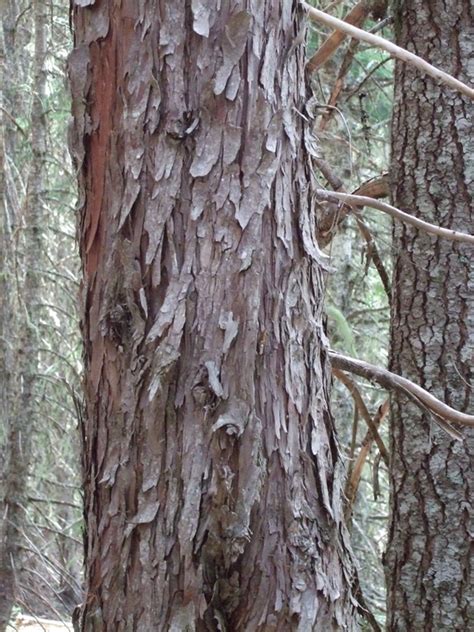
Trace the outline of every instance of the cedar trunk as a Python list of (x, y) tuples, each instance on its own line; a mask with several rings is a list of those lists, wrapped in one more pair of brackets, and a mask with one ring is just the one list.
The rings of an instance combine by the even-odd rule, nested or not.
[[(430, 423), (411, 402), (397, 396), (394, 400), (392, 435), (392, 460), (391, 521), (386, 561), (388, 584), (388, 631), (462, 631), (474, 629), (474, 581), (470, 543), (472, 535), (472, 505), (474, 437), (472, 430), (465, 429), (465, 442), (456, 442)], [(471, 246), (432, 238), (409, 227), (398, 225), (395, 229), (395, 266), (393, 287), (391, 361), (392, 369), (417, 382), (454, 407), (473, 413), (472, 385), (474, 381), (474, 252)], [(435, 224), (472, 233), (474, 224), (473, 192), (474, 172), (474, 103), (405, 65), (397, 64), (393, 125), (392, 190), (395, 205)], [(472, 2), (462, 0), (452, 2), (411, 0), (398, 3), (395, 19), (397, 26), (397, 44), (410, 50), (469, 84), (474, 84), (474, 47)]]
[(314, 237), (314, 181), (304, 138), (305, 81), (303, 49), (291, 47), (304, 19), (293, 0), (208, 1), (74, 2), (75, 48), (70, 60), (74, 118), (72, 141), (80, 179), (80, 239), (83, 268), (83, 331), (86, 364), (85, 387), (87, 413), (83, 424), (87, 558), (87, 594), (81, 615), (83, 630), (230, 630), (234, 631), (355, 629), (350, 588), (352, 573), (341, 521), (341, 460), (328, 405), (329, 373), (322, 322), (323, 268)]

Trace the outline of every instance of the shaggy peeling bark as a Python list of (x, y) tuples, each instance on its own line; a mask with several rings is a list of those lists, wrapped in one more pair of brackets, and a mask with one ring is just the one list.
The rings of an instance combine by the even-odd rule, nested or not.
[[(391, 522), (386, 562), (388, 585), (388, 629), (392, 631), (451, 630), (461, 631), (474, 629), (474, 581), (471, 552), (474, 431), (464, 428), (465, 442), (454, 441), (431, 424), (410, 401), (396, 395), (393, 401)], [(395, 265), (393, 288), (391, 369), (416, 382), (457, 409), (472, 414), (474, 407), (472, 392), (474, 345), (474, 249), (469, 245), (432, 238), (398, 222), (395, 226)], [(404, 209), (415, 209), (421, 219), (449, 228), (472, 233), (474, 224), (473, 190), (474, 176), (474, 107), (472, 101), (420, 75), (407, 65), (397, 64), (395, 106), (392, 135), (393, 144), (392, 177), (394, 205)], [(472, 3), (458, 0), (450, 4), (437, 0), (428, 3), (418, 0), (399, 2), (396, 14), (397, 42), (467, 83), (474, 85), (474, 41)]]
[(87, 416), (83, 426), (87, 532), (87, 593), (82, 614), (82, 630), (242, 630), (353, 630), (352, 572), (342, 524), (341, 486), (342, 464), (328, 407), (329, 371), (322, 326), (323, 272), (312, 213), (315, 187), (304, 139), (310, 140), (300, 114), (305, 108), (304, 52), (291, 46), (304, 19), (293, 1), (174, 2), (150, 0), (142, 2), (74, 2), (75, 48), (69, 60), (75, 120), (71, 139), (80, 176), (80, 234), (83, 269), (83, 334), (85, 343)]

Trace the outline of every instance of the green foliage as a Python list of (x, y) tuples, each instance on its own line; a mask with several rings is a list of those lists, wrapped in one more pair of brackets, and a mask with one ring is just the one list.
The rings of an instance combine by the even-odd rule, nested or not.
[(356, 357), (355, 341), (351, 326), (341, 311), (334, 305), (330, 304), (326, 304), (325, 309), (329, 319), (332, 340), (337, 343), (333, 346), (340, 349)]

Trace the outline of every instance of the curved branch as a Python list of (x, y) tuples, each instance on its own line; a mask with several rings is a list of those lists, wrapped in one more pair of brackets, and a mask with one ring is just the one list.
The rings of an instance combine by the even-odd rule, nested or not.
[(301, 0), (301, 6), (305, 9), (312, 20), (326, 25), (338, 31), (341, 31), (352, 37), (366, 42), (388, 52), (392, 56), (404, 62), (409, 63), (436, 79), (474, 100), (474, 89), (450, 75), (430, 64), (416, 55), (404, 49), (381, 37), (368, 32), (354, 26), (344, 21), (329, 15), (324, 12), (314, 8), (303, 0)]
[[(368, 255), (373, 262), (378, 272), (385, 291), (389, 299), (391, 298), (391, 288), (389, 276), (386, 270), (377, 248), (375, 241), (369, 229), (362, 219), (359, 214), (355, 214), (356, 223), (360, 232), (366, 241), (368, 248)], [(324, 247), (331, 241), (335, 233), (335, 231), (345, 218), (346, 214), (344, 208), (336, 207), (333, 205), (326, 214), (320, 221), (318, 227), (317, 239), (319, 244)], [(385, 174), (361, 185), (355, 192), (355, 194), (363, 194), (369, 197), (385, 197), (389, 195), (388, 176)], [(334, 189), (344, 191), (344, 184), (340, 178), (335, 174), (327, 163), (322, 158), (314, 158), (315, 163), (319, 168), (322, 174)]]
[[(394, 390), (409, 396), (423, 411), (432, 414), (438, 424), (443, 421), (463, 426), (474, 427), (474, 416), (455, 410), (431, 394), (420, 386), (409, 380), (382, 368), (357, 359), (351, 358), (329, 350), (328, 353), (332, 363), (335, 368), (353, 373), (369, 380), (375, 381), (388, 390)], [(459, 433), (455, 432), (456, 438), (459, 438)], [(443, 425), (443, 429), (448, 430)]]
[(367, 206), (386, 213), (396, 219), (413, 226), (427, 233), (435, 236), (444, 238), (448, 240), (474, 244), (474, 235), (469, 234), (454, 230), (445, 228), (429, 223), (386, 203), (374, 199), (366, 196), (362, 196), (338, 192), (326, 191), (323, 189), (317, 189), (317, 192), (321, 199), (329, 201), (334, 201), (339, 200), (349, 205), (357, 207)]

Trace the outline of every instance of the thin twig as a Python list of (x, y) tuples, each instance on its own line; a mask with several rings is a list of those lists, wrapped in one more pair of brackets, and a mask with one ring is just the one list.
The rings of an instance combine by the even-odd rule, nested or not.
[(341, 201), (351, 206), (360, 207), (367, 206), (383, 212), (405, 223), (413, 226), (429, 234), (449, 240), (467, 243), (474, 244), (474, 235), (450, 229), (445, 228), (429, 223), (386, 203), (374, 199), (366, 196), (362, 196), (338, 192), (325, 191), (324, 189), (317, 189), (317, 193), (321, 199), (331, 202), (337, 200)]
[(357, 577), (357, 582), (355, 590), (356, 597), (359, 603), (358, 611), (366, 620), (370, 625), (373, 631), (374, 632), (383, 632), (379, 625), (372, 612), (368, 605), (361, 587), (359, 579)]
[[(389, 299), (391, 298), (391, 286), (389, 276), (378, 250), (374, 239), (369, 229), (358, 212), (354, 213), (358, 229), (366, 241), (368, 248), (368, 254), (372, 260), (378, 272), (385, 291)], [(329, 211), (319, 222), (317, 239), (321, 246), (326, 246), (332, 239), (338, 226), (344, 219), (346, 215), (345, 207), (332, 207)], [(386, 174), (376, 179), (370, 180), (363, 184), (357, 189), (356, 193), (362, 192), (371, 197), (383, 197), (388, 195), (388, 180)], [(332, 187), (337, 190), (344, 189), (344, 185), (342, 181), (339, 177), (324, 160), (320, 158), (313, 159), (321, 172)]]
[[(357, 457), (354, 464), (349, 478), (346, 484), (345, 494), (347, 502), (345, 510), (346, 521), (349, 522), (352, 512), (353, 505), (356, 497), (362, 473), (363, 467), (366, 461), (374, 439), (374, 438), (369, 428), (363, 440)], [(386, 399), (379, 408), (376, 414), (373, 418), (374, 425), (378, 428), (389, 410), (389, 399)]]
[(383, 59), (370, 69), (365, 76), (359, 83), (355, 88), (351, 89), (349, 93), (345, 97), (346, 101), (352, 98), (356, 93), (360, 91), (364, 84), (374, 75), (377, 70), (381, 67), (388, 61), (392, 58), (388, 57)]
[[(327, 38), (311, 58), (308, 62), (306, 67), (308, 72), (311, 73), (315, 71), (329, 60), (333, 55), (337, 49), (348, 35), (340, 30), (336, 30)], [(364, 0), (358, 2), (344, 18), (344, 22), (353, 25), (360, 25), (368, 15), (369, 9), (368, 3)]]
[(373, 237), (371, 231), (359, 215), (355, 213), (355, 219), (360, 232), (366, 241), (367, 245), (367, 249), (368, 264), (371, 258), (376, 269), (379, 274), (382, 284), (389, 301), (391, 300), (391, 285), (388, 273), (384, 265)]
[(333, 362), (332, 372), (335, 377), (344, 384), (351, 394), (357, 407), (359, 412), (366, 422), (381, 454), (385, 463), (389, 468), (389, 454), (378, 432), (377, 426), (375, 424), (355, 383), (342, 371), (337, 368)]
[(355, 454), (357, 442), (357, 437), (359, 425), (359, 411), (358, 407), (354, 402), (354, 406), (351, 439), (350, 444), (348, 452), (349, 456), (349, 464), (347, 470), (347, 478), (350, 479), (352, 472), (355, 458)]
[(0, 105), (0, 108), (2, 111), (15, 126), (19, 131), (26, 140), (28, 138), (28, 134), (26, 132), (20, 125), (16, 120), (4, 107)]
[[(328, 106), (336, 106), (340, 95), (344, 87), (347, 74), (350, 68), (359, 44), (359, 40), (352, 40), (344, 56), (328, 102)], [(327, 129), (329, 122), (331, 121), (334, 110), (329, 108), (321, 118), (318, 127), (318, 132), (321, 132)]]
[(361, 40), (386, 51), (392, 56), (404, 62), (409, 63), (436, 79), (474, 100), (474, 89), (445, 72), (427, 62), (418, 56), (394, 44), (386, 39), (363, 30), (345, 22), (313, 7), (303, 0), (300, 0), (302, 6), (307, 12), (310, 18), (315, 21), (324, 24), (344, 33), (354, 38)]
[(380, 453), (377, 453), (374, 459), (372, 471), (373, 495), (374, 501), (377, 501), (380, 494), (379, 470), (380, 462)]
[(57, 505), (72, 507), (72, 508), (80, 510), (82, 509), (82, 507), (72, 502), (56, 499), (52, 499), (30, 496), (29, 496), (27, 501), (34, 502), (49, 503)]

